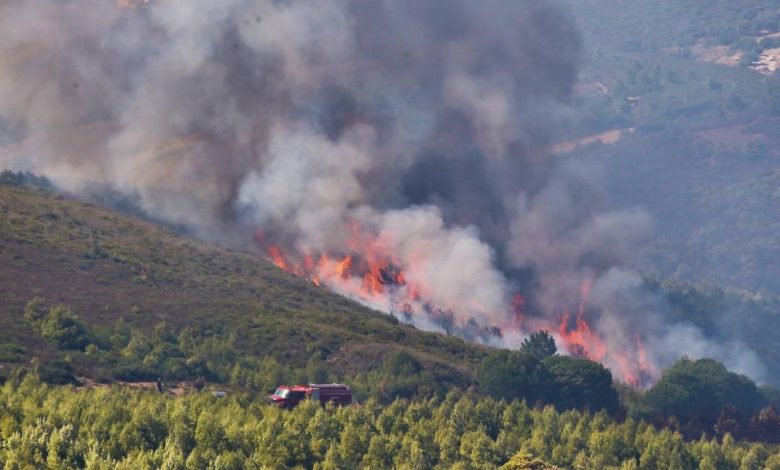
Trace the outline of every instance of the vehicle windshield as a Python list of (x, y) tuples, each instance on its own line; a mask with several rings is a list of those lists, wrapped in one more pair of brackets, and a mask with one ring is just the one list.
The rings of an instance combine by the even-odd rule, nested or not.
[(286, 398), (289, 392), (289, 390), (287, 389), (277, 388), (274, 393), (273, 395), (277, 397), (284, 398)]

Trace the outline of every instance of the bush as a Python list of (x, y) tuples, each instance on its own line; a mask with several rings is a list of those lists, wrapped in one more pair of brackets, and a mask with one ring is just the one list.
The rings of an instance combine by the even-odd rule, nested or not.
[(49, 312), (49, 310), (45, 303), (43, 299), (36, 297), (29, 301), (26, 305), (24, 311), (24, 317), (29, 321), (35, 323), (41, 321)]
[(48, 341), (56, 345), (59, 349), (84, 350), (90, 342), (87, 330), (67, 308), (63, 306), (56, 306), (40, 321), (39, 328), (41, 336)]
[(555, 355), (544, 359), (545, 364), (553, 376), (556, 384), (555, 390), (557, 394), (553, 402), (559, 409), (581, 409), (598, 410), (603, 409), (611, 413), (616, 413), (619, 408), (619, 401), (617, 392), (613, 386), (613, 380), (611, 372), (602, 365), (593, 361), (565, 356)]
[(605, 410), (615, 414), (619, 408), (619, 398), (613, 386), (611, 372), (600, 364), (586, 359), (579, 359), (555, 354), (554, 343), (550, 344), (551, 337), (544, 331), (531, 336), (523, 345), (520, 351), (498, 350), (491, 352), (479, 367), (477, 373), (480, 386), (485, 393), (497, 398), (511, 399), (523, 399), (530, 403), (538, 402), (555, 405), (558, 409)]
[(42, 337), (60, 349), (76, 350), (83, 351), (91, 342), (91, 336), (86, 329), (70, 311), (66, 306), (58, 305), (49, 309), (43, 300), (36, 297), (27, 303), (24, 310), (24, 316), (37, 330)]
[(744, 418), (759, 411), (767, 404), (767, 400), (756, 386), (754, 382), (745, 376), (730, 372), (722, 364), (710, 359), (701, 359), (694, 361), (683, 357), (667, 369), (658, 383), (647, 392), (642, 403), (644, 410), (636, 413), (637, 417), (658, 419), (667, 416), (675, 416), (689, 435), (695, 436), (702, 432), (711, 432), (726, 408), (732, 409), (735, 416)]
[(40, 177), (28, 172), (13, 172), (9, 170), (0, 171), (0, 185), (26, 187), (36, 188), (49, 190), (53, 188), (51, 181), (45, 177)]
[(80, 383), (73, 374), (72, 366), (68, 362), (61, 360), (52, 360), (39, 365), (36, 370), (37, 374), (41, 381), (51, 384), (60, 385), (77, 385)]
[(1, 345), (0, 346), (0, 362), (13, 363), (17, 363), (22, 361), (26, 352), (25, 348), (14, 343), (6, 343)]
[(546, 331), (539, 331), (532, 334), (522, 342), (521, 351), (532, 355), (541, 360), (547, 357), (555, 355), (557, 351), (557, 349), (554, 338)]

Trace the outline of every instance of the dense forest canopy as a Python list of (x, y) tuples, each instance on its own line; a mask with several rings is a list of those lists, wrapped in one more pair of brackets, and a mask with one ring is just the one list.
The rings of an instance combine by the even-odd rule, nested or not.
[(557, 412), (553, 407), (531, 408), (521, 401), (499, 401), (471, 392), (450, 391), (444, 398), (400, 400), (384, 405), (371, 400), (350, 408), (331, 408), (307, 401), (290, 412), (267, 406), (260, 397), (242, 393), (219, 399), (206, 392), (176, 398), (155, 392), (113, 387), (77, 390), (47, 386), (31, 378), (10, 382), (0, 389), (0, 461), (7, 469), (28, 468), (150, 469), (154, 468), (175, 469), (312, 468), (337, 470), (357, 468), (373, 469), (386, 468), (420, 469), (437, 468), (517, 470), (547, 468), (597, 469), (702, 470), (780, 469), (780, 453), (776, 446), (738, 443), (727, 433), (721, 440), (703, 437), (687, 443), (679, 432), (660, 430), (631, 418), (619, 423), (604, 413)]

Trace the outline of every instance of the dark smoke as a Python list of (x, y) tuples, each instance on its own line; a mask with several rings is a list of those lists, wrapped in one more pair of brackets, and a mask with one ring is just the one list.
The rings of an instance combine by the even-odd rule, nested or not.
[[(652, 363), (667, 363), (666, 346), (696, 340), (697, 351), (726, 359), (737, 350), (741, 370), (757, 374), (761, 364), (740, 345), (721, 353), (694, 327), (663, 325), (659, 302), (645, 294), (639, 277), (622, 268), (625, 255), (652, 225), (643, 212), (605, 213), (599, 200), (598, 177), (576, 164), (559, 165), (547, 153), (557, 112), (566, 105), (577, 76), (581, 41), (571, 18), (553, 2), (537, 0), (497, 0), (485, 3), (463, 0), (191, 0), (185, 1), (7, 0), (0, 5), (0, 123), (9, 130), (0, 141), (0, 168), (30, 170), (50, 177), (62, 187), (77, 192), (104, 186), (132, 198), (150, 215), (227, 243), (249, 242), (257, 227), (276, 242), (298, 253), (349, 252), (350, 224), (354, 222), (377, 234), (395, 256), (407, 279), (430, 285), (427, 307), (439, 321), (415, 320), (420, 327), (450, 331), (470, 325), (503, 326), (511, 316), (511, 292), (522, 287), (530, 297), (539, 325), (550, 326), (561, 305), (576, 305), (583, 281), (593, 284), (591, 307), (596, 327), (614, 347), (629, 349), (635, 331), (647, 335)], [(524, 332), (504, 329), (503, 338), (487, 335), (481, 340), (516, 346)], [(373, 306), (399, 313), (391, 298)], [(412, 262), (423, 251), (426, 263)]]

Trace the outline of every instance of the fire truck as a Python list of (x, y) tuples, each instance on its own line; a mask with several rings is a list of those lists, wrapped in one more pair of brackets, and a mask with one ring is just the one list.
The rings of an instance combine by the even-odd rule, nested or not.
[(288, 409), (294, 408), (301, 400), (308, 399), (318, 401), (322, 404), (330, 403), (341, 406), (352, 404), (352, 394), (349, 386), (342, 384), (310, 384), (308, 385), (299, 385), (289, 386), (281, 385), (277, 387), (274, 393), (268, 396), (269, 401), (273, 404), (281, 408)]

